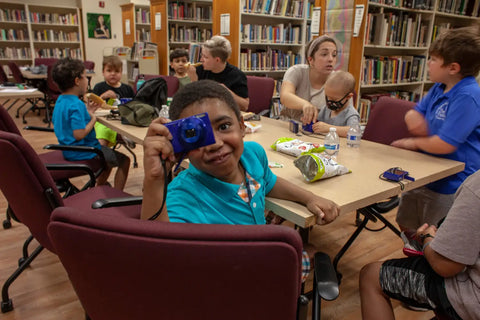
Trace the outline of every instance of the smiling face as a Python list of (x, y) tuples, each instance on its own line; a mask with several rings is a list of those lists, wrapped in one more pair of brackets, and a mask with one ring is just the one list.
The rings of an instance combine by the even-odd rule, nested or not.
[(318, 50), (314, 53), (313, 57), (308, 57), (308, 61), (312, 69), (320, 73), (325, 75), (329, 75), (333, 71), (335, 66), (337, 62), (337, 49), (335, 44), (329, 41), (325, 41), (319, 45)]
[(214, 144), (190, 151), (188, 155), (190, 162), (198, 169), (222, 181), (231, 183), (240, 184), (243, 180), (243, 170), (240, 165), (240, 158), (243, 152), (243, 137), (245, 133), (245, 127), (243, 121), (239, 121), (233, 110), (221, 100), (209, 98), (189, 105), (180, 114), (180, 118), (186, 118), (204, 112), (208, 113), (215, 138)]

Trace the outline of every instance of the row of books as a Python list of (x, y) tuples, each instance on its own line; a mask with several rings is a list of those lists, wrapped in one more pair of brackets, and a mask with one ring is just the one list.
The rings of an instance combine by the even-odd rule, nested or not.
[(427, 10), (433, 10), (433, 0), (369, 0), (369, 2), (381, 4), (388, 5), (400, 8), (416, 9)]
[(24, 10), (14, 9), (0, 9), (0, 22), (10, 21), (11, 22), (25, 22), (27, 21), (25, 12)]
[(59, 59), (61, 58), (70, 57), (76, 59), (83, 59), (82, 57), (82, 53), (80, 48), (45, 48), (41, 49), (35, 49), (35, 58), (55, 58)]
[(138, 39), (141, 41), (151, 41), (151, 34), (150, 30), (146, 30), (143, 28), (139, 28), (141, 29), (136, 29), (136, 39)]
[(136, 10), (136, 23), (146, 24), (150, 24), (150, 11), (142, 8), (138, 8), (140, 9)]
[(268, 48), (265, 50), (258, 50), (254, 51), (245, 48), (241, 49), (240, 58), (240, 69), (244, 71), (268, 71), (287, 70), (291, 65), (302, 63), (302, 58), (300, 54), (289, 51), (285, 52), (279, 49)]
[(4, 41), (11, 40), (16, 40), (27, 41), (29, 40), (28, 35), (28, 31), (25, 29), (0, 29), (0, 40)]
[(157, 52), (157, 44), (152, 42), (144, 41), (140, 41), (138, 42), (134, 42), (134, 43), (130, 52), (130, 59), (133, 60), (137, 60), (140, 58), (142, 50), (146, 50), (144, 49), (151, 50)]
[(79, 25), (78, 17), (76, 13), (61, 14), (55, 13), (40, 13), (30, 12), (30, 21), (33, 23), (47, 23), (67, 25)]
[(53, 30), (49, 29), (51, 30), (46, 30), (40, 31), (40, 30), (32, 32), (35, 41), (40, 41), (61, 42), (79, 42), (80, 40), (80, 36), (78, 32), (66, 32), (61, 30), (59, 31)]
[(364, 85), (371, 85), (376, 84), (380, 85), (385, 84), (391, 84), (412, 82), (423, 81), (423, 77), (426, 61), (426, 56), (365, 56), (363, 60), (361, 79), (361, 83)]
[(273, 99), (272, 104), (270, 115), (271, 118), (277, 118), (281, 116), (282, 112), (285, 108), (283, 104), (282, 105), (279, 99)]
[(240, 35), (242, 42), (247, 43), (251, 42), (254, 43), (260, 43), (301, 44), (302, 40), (302, 27), (299, 25), (293, 25), (290, 23), (286, 24), (268, 25), (244, 24), (240, 24)]
[(437, 9), (439, 12), (443, 12), (462, 15), (473, 16), (478, 16), (479, 5), (479, 1), (473, 0), (439, 0), (438, 3)]
[(212, 21), (212, 5), (205, 6), (201, 6), (194, 2), (192, 3), (176, 2), (172, 2), (168, 4), (168, 15), (169, 19), (189, 20), (198, 21)]
[(30, 48), (25, 47), (21, 48), (13, 48), (7, 47), (1, 48), (0, 46), (0, 59), (31, 59), (31, 53)]
[(432, 35), (432, 42), (436, 39), (439, 34), (445, 30), (451, 29), (452, 28), (451, 23), (447, 22), (444, 23), (436, 24), (433, 26)]
[(387, 13), (368, 13), (367, 18), (365, 44), (369, 45), (370, 44), (384, 46), (396, 46), (419, 47), (425, 47), (427, 43), (427, 38), (429, 25), (429, 21), (422, 20), (422, 14), (403, 13), (402, 11), (398, 13), (389, 12)]
[(266, 14), (283, 16), (303, 18), (304, 14), (304, 0), (241, 0), (241, 7), (245, 13), (249, 13)]
[(171, 23), (169, 26), (169, 36), (170, 42), (204, 42), (212, 37), (212, 30), (213, 29), (209, 28), (189, 27)]
[(201, 45), (196, 43), (191, 43), (189, 46), (188, 50), (189, 52), (189, 61), (193, 63), (198, 62), (200, 61), (201, 55)]

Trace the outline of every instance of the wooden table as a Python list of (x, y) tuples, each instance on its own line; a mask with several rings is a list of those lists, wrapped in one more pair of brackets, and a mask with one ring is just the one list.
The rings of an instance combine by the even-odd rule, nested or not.
[[(464, 163), (397, 148), (364, 140), (362, 140), (359, 149), (347, 148), (345, 139), (341, 138), (341, 145), (337, 161), (352, 171), (348, 174), (310, 183), (306, 182), (300, 172), (293, 164), (294, 157), (274, 151), (269, 147), (275, 140), (281, 137), (291, 137), (306, 141), (323, 143), (323, 136), (297, 136), (288, 130), (288, 122), (262, 117), (261, 123), (262, 127), (256, 133), (246, 134), (244, 141), (255, 141), (261, 144), (266, 151), (269, 160), (283, 164), (284, 168), (276, 168), (272, 169), (276, 175), (285, 179), (318, 195), (335, 201), (341, 207), (341, 213), (346, 213), (403, 193), (399, 184), (379, 179), (379, 175), (391, 167), (400, 167), (409, 172), (415, 181), (406, 181), (404, 191), (411, 190), (464, 170)], [(314, 224), (314, 217), (304, 206), (293, 202), (271, 198), (267, 198), (267, 208), (272, 210), (277, 214), (302, 227), (307, 227)], [(137, 143), (142, 144), (148, 128), (123, 125), (117, 120), (109, 120), (99, 117), (98, 121), (133, 140)]]
[(19, 89), (16, 87), (3, 87), (1, 88), (0, 89), (0, 98), (3, 99), (34, 99), (43, 98), (44, 94), (40, 91), (37, 89)]

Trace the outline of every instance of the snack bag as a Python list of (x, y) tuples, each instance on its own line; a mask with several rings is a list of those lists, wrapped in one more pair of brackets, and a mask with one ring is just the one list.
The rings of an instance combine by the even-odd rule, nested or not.
[(257, 130), (261, 128), (261, 124), (248, 121), (246, 121), (244, 122), (245, 126), (245, 132), (248, 133), (253, 133), (257, 131)]
[(298, 168), (303, 175), (306, 181), (311, 182), (322, 179), (324, 179), (338, 175), (342, 175), (351, 172), (351, 171), (344, 166), (339, 164), (334, 160), (322, 154), (318, 153), (304, 153), (294, 161), (295, 166)]
[(296, 157), (300, 156), (303, 152), (322, 152), (325, 150), (324, 146), (317, 143), (306, 142), (293, 138), (283, 137), (278, 139), (277, 139), (271, 147), (273, 149), (276, 151), (282, 152)]

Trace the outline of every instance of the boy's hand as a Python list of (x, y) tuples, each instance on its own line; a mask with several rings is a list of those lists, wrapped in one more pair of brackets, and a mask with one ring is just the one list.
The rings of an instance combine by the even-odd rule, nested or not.
[(418, 148), (415, 142), (415, 138), (404, 138), (392, 142), (391, 145), (395, 147), (401, 148), (414, 151), (418, 150)]
[(309, 210), (316, 215), (316, 223), (321, 225), (330, 223), (336, 219), (339, 215), (340, 209), (338, 205), (332, 201), (318, 196), (314, 196), (308, 201), (306, 205)]
[(313, 128), (314, 133), (328, 133), (331, 126), (331, 125), (328, 124), (324, 122), (320, 121), (318, 121), (312, 125), (312, 130)]
[(87, 110), (90, 115), (90, 116), (94, 116), (95, 111), (99, 108), (100, 108), (100, 104), (96, 103), (92, 100), (87, 100), (87, 105), (86, 103)]
[(117, 95), (113, 90), (109, 90), (105, 92), (100, 95), (100, 97), (106, 101), (111, 98), (112, 99), (117, 99)]
[(165, 178), (165, 174), (163, 170), (161, 159), (166, 160), (166, 167), (169, 171), (175, 162), (175, 156), (173, 151), (173, 147), (170, 141), (172, 138), (170, 131), (163, 124), (168, 122), (170, 120), (163, 118), (156, 118), (151, 124), (148, 129), (144, 142), (144, 167), (145, 179), (149, 179), (156, 180)]

